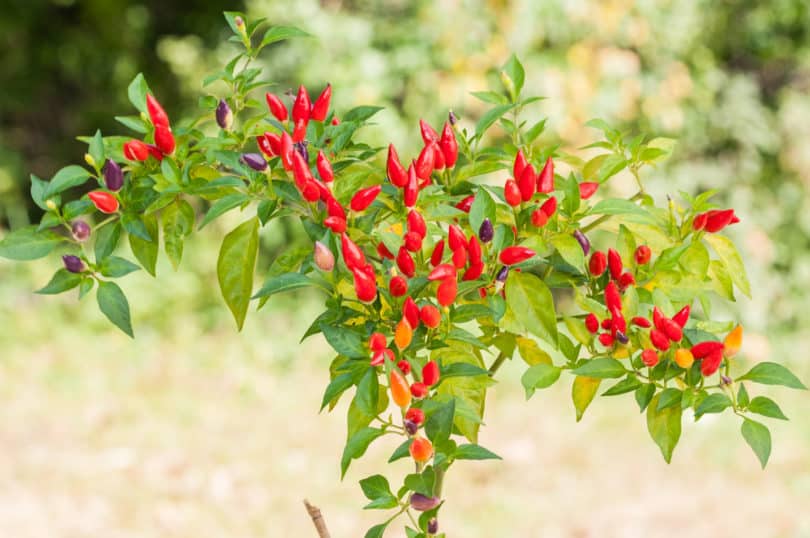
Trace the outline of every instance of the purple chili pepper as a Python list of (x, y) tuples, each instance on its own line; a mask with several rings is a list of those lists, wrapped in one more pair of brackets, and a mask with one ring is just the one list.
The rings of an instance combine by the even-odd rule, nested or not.
[(622, 332), (620, 331), (616, 331), (616, 339), (622, 344), (626, 344), (629, 342), (629, 338)]
[(257, 171), (263, 171), (267, 169), (268, 165), (263, 156), (257, 153), (246, 153), (242, 155), (241, 160), (247, 165), (251, 168)]
[(434, 517), (429, 520), (427, 527), (427, 532), (430, 534), (437, 534), (439, 529), (438, 522), (437, 518)]
[(81, 220), (77, 220), (72, 223), (71, 228), (73, 236), (76, 241), (82, 242), (86, 241), (89, 237), (91, 233), (91, 229), (89, 225), (85, 222)]
[(294, 143), (294, 149), (303, 157), (305, 162), (309, 162), (309, 156), (307, 148), (307, 143), (304, 141), (300, 142)]
[(418, 426), (415, 422), (406, 419), (404, 422), (404, 427), (406, 431), (409, 435), (413, 435), (417, 432), (418, 428)]
[(105, 184), (108, 190), (115, 192), (121, 189), (124, 181), (122, 169), (117, 163), (110, 159), (107, 159), (103, 168), (103, 173)]
[(505, 282), (509, 273), (509, 267), (507, 266), (503, 266), (498, 273), (496, 277), (496, 280), (501, 283)]
[(232, 110), (224, 99), (221, 99), (219, 102), (215, 112), (217, 124), (224, 130), (229, 130), (233, 123), (233, 117)]
[(579, 230), (574, 230), (573, 235), (580, 245), (583, 251), (586, 256), (590, 253), (590, 243), (587, 237)]
[(62, 257), (64, 265), (66, 270), (72, 273), (79, 273), (83, 272), (85, 267), (83, 261), (78, 257), (74, 255), (63, 255)]
[(489, 218), (485, 218), (482, 222), (479, 231), (478, 236), (482, 243), (487, 243), (493, 240), (494, 234), (494, 228)]
[(427, 511), (432, 509), (439, 505), (441, 501), (438, 497), (428, 497), (418, 493), (415, 493), (411, 495), (410, 501), (411, 507), (418, 511)]

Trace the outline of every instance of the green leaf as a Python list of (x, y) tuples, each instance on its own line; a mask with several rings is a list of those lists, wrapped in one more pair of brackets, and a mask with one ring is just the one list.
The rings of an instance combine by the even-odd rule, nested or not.
[(537, 343), (537, 342), (530, 338), (522, 337), (516, 337), (517, 347), (521, 357), (530, 367), (539, 364), (553, 365), (553, 362), (549, 354), (542, 350)]
[(763, 469), (766, 467), (771, 451), (771, 435), (769, 429), (764, 425), (758, 422), (745, 418), (741, 427), (742, 436), (755, 453), (759, 460)]
[(695, 419), (699, 418), (705, 414), (722, 412), (727, 408), (732, 406), (732, 403), (728, 396), (722, 393), (712, 393), (701, 401), (695, 411)]
[(134, 337), (131, 322), (129, 306), (128, 302), (121, 288), (116, 283), (105, 281), (99, 281), (99, 285), (97, 291), (97, 299), (98, 305), (102, 313), (114, 324), (131, 337)]
[(519, 96), (523, 87), (525, 79), (525, 72), (521, 63), (515, 54), (513, 53), (502, 69), (505, 74), (509, 77), (514, 85), (515, 97)]
[(743, 294), (750, 298), (751, 297), (750, 284), (747, 278), (744, 265), (735, 245), (731, 240), (724, 236), (716, 234), (707, 233), (702, 237), (712, 248), (717, 254), (725, 266), (732, 281)]
[(449, 401), (440, 405), (437, 410), (433, 411), (429, 416), (425, 424), (425, 432), (434, 445), (439, 445), (449, 439), (451, 434), (455, 412), (455, 399), (450, 399)]
[(638, 387), (635, 392), (635, 398), (640, 409), (640, 413), (644, 411), (650, 403), (654, 395), (655, 395), (656, 387), (653, 383), (647, 383), (649, 384), (644, 384)]
[(321, 411), (328, 405), (334, 401), (349, 388), (355, 383), (355, 374), (352, 372), (346, 372), (336, 376), (331, 380), (324, 393), (320, 409)]
[(496, 121), (515, 106), (514, 104), (508, 104), (506, 105), (502, 105), (496, 106), (486, 112), (479, 120), (476, 125), (475, 131), (476, 133), (476, 137), (480, 138)]
[(235, 319), (238, 329), (242, 329), (252, 292), (253, 276), (258, 250), (258, 237), (259, 219), (255, 217), (239, 225), (225, 236), (220, 251), (217, 266), (217, 273), (221, 291), (224, 298)]
[(359, 482), (362, 490), (367, 499), (374, 501), (365, 507), (367, 509), (386, 509), (395, 507), (397, 504), (397, 500), (390, 488), (389, 481), (383, 476), (378, 474), (365, 478)]
[(556, 316), (552, 294), (544, 282), (531, 273), (511, 271), (508, 277), (505, 287), (507, 304), (514, 315), (532, 334), (547, 341), (557, 348), (557, 333)]
[(682, 398), (682, 391), (675, 388), (665, 388), (658, 397), (657, 411), (661, 411), (674, 405), (680, 405)]
[(370, 354), (365, 347), (363, 340), (357, 332), (344, 328), (325, 323), (321, 323), (320, 328), (329, 344), (340, 354), (353, 359), (359, 359), (368, 358)]
[(98, 129), (89, 144), (88, 152), (95, 162), (97, 167), (101, 168), (104, 164), (105, 158), (104, 144), (102, 134)]
[(142, 73), (138, 73), (128, 87), (128, 97), (130, 101), (136, 109), (145, 114), (148, 113), (146, 105), (146, 96), (150, 91), (148, 86)]
[(488, 218), (494, 226), (496, 219), (496, 207), (492, 197), (486, 189), (480, 188), (477, 192), (474, 200), (469, 212), (469, 221), (472, 231), (477, 235), (483, 221)]
[(310, 34), (298, 28), (290, 26), (275, 26), (268, 29), (265, 33), (260, 45), (262, 47), (284, 40), (297, 37), (310, 37)]
[(376, 368), (368, 367), (358, 386), (354, 401), (360, 411), (369, 416), (375, 416), (377, 412), (379, 397), (379, 383)]
[(410, 491), (432, 497), (435, 485), (435, 470), (430, 466), (420, 473), (412, 473), (406, 476), (404, 480), (404, 486)]
[(176, 271), (182, 259), (184, 244), (184, 238), (192, 232), (194, 224), (194, 210), (186, 200), (178, 200), (164, 208), (162, 218), (164, 237), (164, 250)]
[(313, 285), (313, 280), (306, 276), (300, 273), (291, 272), (269, 277), (264, 283), (259, 291), (253, 297), (254, 299), (259, 298), (266, 297), (283, 292), (302, 288)]
[(241, 205), (250, 199), (250, 197), (242, 193), (235, 193), (223, 197), (212, 204), (199, 226), (200, 230), (213, 220), (230, 210)]
[(91, 175), (85, 168), (77, 165), (70, 165), (59, 170), (48, 184), (47, 188), (44, 194), (44, 198), (47, 199), (70, 188), (84, 184)]
[(387, 527), (390, 521), (386, 521), (386, 522), (378, 524), (372, 527), (368, 530), (364, 536), (364, 538), (382, 538)]
[(350, 110), (345, 114), (343, 116), (342, 121), (347, 122), (354, 122), (361, 123), (369, 119), (385, 108), (384, 107), (376, 106), (370, 106), (366, 105), (356, 107)]
[(576, 412), (576, 421), (579, 422), (582, 418), (586, 410), (592, 401), (601, 383), (601, 379), (592, 377), (582, 376), (576, 376), (572, 386), (572, 398)]
[(96, 263), (100, 263), (115, 250), (120, 239), (122, 227), (120, 221), (116, 221), (102, 227), (96, 232), (95, 237), (94, 252)]
[(489, 450), (477, 444), (463, 444), (458, 446), (453, 455), (454, 459), (459, 460), (476, 460), (501, 459), (501, 457)]
[(611, 387), (600, 396), (613, 396), (623, 394), (637, 390), (642, 385), (634, 375), (630, 375)]
[(603, 379), (604, 378), (618, 378), (624, 376), (627, 372), (622, 363), (617, 360), (612, 358), (603, 357), (601, 358), (591, 359), (572, 371), (573, 374)]
[(450, 365), (446, 367), (442, 367), (441, 372), (440, 380), (456, 377), (488, 375), (488, 370), (485, 369), (472, 364), (458, 362)]
[(757, 396), (751, 400), (748, 406), (748, 411), (772, 418), (784, 420), (788, 420), (776, 402), (769, 398), (764, 396)]
[(366, 451), (369, 445), (376, 439), (384, 434), (384, 430), (377, 428), (365, 427), (362, 428), (349, 438), (345, 447), (341, 461), (341, 478), (343, 478), (347, 470), (352, 459), (360, 458)]
[[(472, 377), (453, 377), (440, 383), (437, 389), (438, 395), (457, 397), (454, 423), (457, 429), (471, 442), (476, 443), (479, 429), (484, 410), (485, 397), (488, 378), (484, 376), (476, 376)], [(438, 349), (431, 354), (431, 358), (441, 364), (446, 368), (456, 363), (468, 363), (483, 369), (485, 365), (481, 359), (469, 345), (455, 343), (450, 346)], [(477, 417), (466, 417), (461, 411), (463, 407), (468, 407), (476, 413)]]
[(551, 243), (559, 253), (563, 260), (581, 272), (584, 270), (585, 257), (582, 248), (578, 242), (573, 236), (566, 234), (562, 234), (551, 237)]
[(98, 267), (102, 275), (115, 278), (122, 277), (140, 269), (139, 266), (123, 258), (115, 256), (107, 256)]
[(540, 363), (530, 367), (521, 377), (521, 382), (525, 390), (527, 400), (533, 395), (536, 389), (541, 389), (549, 387), (557, 381), (560, 376), (561, 369), (552, 365)]
[(397, 447), (387, 462), (390, 463), (409, 456), (409, 450), (413, 440), (409, 438)]
[(679, 440), (681, 432), (681, 425), (682, 411), (680, 406), (674, 406), (668, 407), (662, 410), (658, 410), (658, 404), (660, 395), (656, 395), (652, 400), (647, 408), (647, 422), (648, 430), (652, 438), (659, 447), (664, 458), (667, 463), (671, 463), (672, 453)]
[(83, 278), (81, 274), (70, 272), (63, 268), (58, 270), (44, 287), (36, 291), (37, 294), (49, 295), (52, 294), (58, 294), (74, 288), (80, 284)]
[(612, 215), (621, 215), (626, 221), (644, 224), (655, 224), (655, 219), (648, 211), (635, 203), (631, 201), (623, 199), (605, 199), (597, 203), (591, 210), (591, 214)]
[(738, 379), (737, 381), (747, 380), (761, 384), (776, 385), (780, 385), (801, 390), (806, 390), (807, 388), (795, 375), (786, 368), (778, 363), (768, 362), (763, 362), (756, 365), (747, 373)]
[(159, 230), (157, 218), (154, 214), (141, 216), (144, 226), (149, 235), (152, 239), (147, 241), (140, 237), (133, 235), (128, 235), (131, 250), (135, 257), (146, 271), (154, 277), (156, 274), (156, 266), (159, 249)]
[(19, 228), (7, 234), (0, 242), (0, 257), (21, 261), (25, 261), (34, 260), (46, 256), (58, 245), (63, 241), (62, 237), (48, 230), (37, 231), (37, 226), (33, 225), (27, 227)]

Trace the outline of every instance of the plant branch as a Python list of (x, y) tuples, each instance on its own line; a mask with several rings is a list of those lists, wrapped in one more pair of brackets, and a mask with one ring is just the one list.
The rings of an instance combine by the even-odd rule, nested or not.
[(488, 371), (490, 377), (493, 377), (498, 370), (502, 365), (508, 357), (501, 351), (497, 357), (490, 367)]
[(319, 508), (309, 503), (308, 499), (304, 499), (304, 504), (311, 519), (318, 533), (319, 538), (332, 538), (326, 526), (325, 521)]

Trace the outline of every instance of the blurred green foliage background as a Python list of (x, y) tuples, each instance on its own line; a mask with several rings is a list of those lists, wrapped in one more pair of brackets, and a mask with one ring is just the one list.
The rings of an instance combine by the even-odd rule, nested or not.
[[(806, 0), (694, 0), (412, 1), (398, 0), (249, 1), (227, 5), (278, 24), (294, 24), (317, 36), (272, 46), (261, 59), (278, 93), (303, 83), (318, 90), (331, 81), (337, 110), (364, 103), (387, 107), (364, 136), (379, 146), (392, 140), (407, 155), (416, 148), (420, 116), (439, 126), (450, 107), (467, 122), (483, 110), (468, 92), (484, 88), (513, 50), (527, 69), (527, 91), (548, 97), (535, 110), (550, 119), (545, 142), (575, 149), (596, 138), (584, 121), (598, 116), (633, 131), (679, 138), (674, 156), (646, 180), (655, 195), (718, 189), (718, 201), (735, 208), (743, 221), (728, 232), (741, 246), (755, 294), (734, 307), (746, 327), (746, 352), (751, 359), (787, 361), (803, 380), (810, 379), (806, 350), (810, 270), (810, 7)], [(340, 416), (313, 418), (328, 357), (317, 341), (299, 349), (295, 340), (317, 309), (317, 299), (306, 295), (281, 299), (248, 322), (245, 334), (237, 337), (214, 285), (216, 241), (230, 222), (209, 227), (190, 244), (179, 275), (162, 265), (157, 283), (140, 274), (127, 278), (139, 339), (130, 343), (105, 324), (90, 305), (75, 305), (75, 298), (38, 298), (29, 291), (45, 283), (55, 267), (55, 259), (24, 265), (0, 261), (0, 399), (3, 403), (0, 443), (9, 448), (12, 470), (0, 472), (0, 485), (14, 511), (0, 509), (0, 530), (11, 527), (14, 536), (77, 536), (98, 531), (159, 529), (172, 536), (271, 535), (310, 533), (297, 498), (320, 493), (338, 535), (359, 535), (356, 484), (337, 485), (337, 462), (343, 434)], [(38, 219), (38, 209), (28, 201), (28, 172), (47, 179), (64, 164), (81, 161), (85, 148), (76, 135), (123, 132), (112, 116), (130, 113), (125, 86), (141, 70), (173, 118), (195, 111), (198, 97), (219, 88), (201, 88), (200, 81), (232, 55), (220, 3), (207, 1), (6, 0), (0, 20), (0, 224), (13, 228)], [(524, 439), (525, 423), (493, 427), (499, 436), (520, 438), (517, 445), (483, 439), (520, 463), (525, 451), (551, 451), (540, 458), (564, 472), (604, 481), (599, 453), (582, 446), (599, 442), (628, 454), (615, 470), (644, 471), (662, 482), (664, 496), (695, 495), (685, 481), (702, 475), (716, 480), (688, 504), (734, 489), (740, 517), (721, 531), (698, 522), (661, 522), (654, 510), (622, 524), (607, 516), (575, 525), (558, 520), (570, 503), (605, 501), (584, 478), (577, 493), (542, 476), (549, 536), (625, 536), (628, 527), (659, 537), (676, 528), (690, 535), (810, 536), (810, 520), (789, 508), (810, 504), (809, 428), (804, 420), (775, 429), (775, 456), (768, 476), (748, 474), (756, 465), (731, 427), (702, 430), (676, 456), (678, 469), (664, 469), (637, 419), (635, 442), (613, 438), (633, 409), (610, 403), (572, 441), (573, 419), (560, 410), (560, 420), (540, 419), (528, 431), (559, 439)], [(489, 514), (470, 500), (451, 510), (459, 537), (492, 536), (497, 525), (507, 525), (509, 535), (529, 535), (541, 520), (510, 506)], [(505, 492), (502, 480), (514, 471), (517, 482), (536, 475), (516, 468), (474, 471), (482, 503), (537, 501), (529, 484)], [(121, 481), (95, 478), (91, 461), (134, 477), (144, 491), (121, 492)], [(55, 516), (71, 517), (71, 506), (88, 509), (85, 520), (41, 527), (56, 532), (40, 534), (37, 505)], [(495, 389), (503, 413), (538, 411), (537, 399), (528, 405)], [(270, 254), (298, 231), (293, 227), (263, 237)], [(624, 488), (610, 501), (629, 506), (643, 499), (643, 490)], [(789, 416), (801, 417), (807, 398), (793, 395), (783, 407)], [(769, 492), (773, 502), (757, 504), (743, 494), (750, 486)], [(249, 435), (257, 423), (277, 430), (269, 438)], [(290, 501), (277, 481), (301, 481)], [(244, 455), (224, 439), (248, 435)], [(565, 393), (548, 396), (567, 412)], [(282, 434), (309, 421), (299, 437)], [(208, 390), (217, 396), (217, 402), (198, 401)], [(207, 483), (204, 494), (194, 489), (195, 480)], [(161, 480), (181, 483), (167, 489)], [(224, 502), (222, 513), (208, 509)], [(332, 444), (318, 437), (337, 435)], [(289, 383), (307, 385), (291, 392)]]

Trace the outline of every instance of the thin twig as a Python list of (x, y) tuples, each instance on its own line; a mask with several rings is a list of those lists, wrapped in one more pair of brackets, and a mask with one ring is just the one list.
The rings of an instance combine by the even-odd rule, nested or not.
[(308, 499), (304, 499), (304, 503), (310, 517), (318, 533), (319, 538), (330, 538), (330, 534), (326, 526), (325, 521), (319, 508), (309, 503)]

